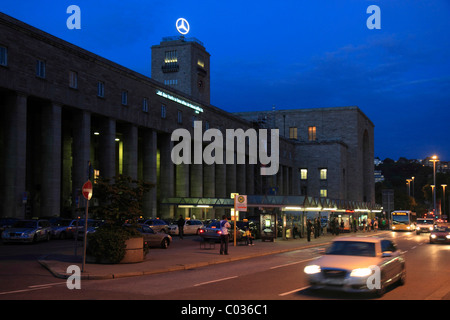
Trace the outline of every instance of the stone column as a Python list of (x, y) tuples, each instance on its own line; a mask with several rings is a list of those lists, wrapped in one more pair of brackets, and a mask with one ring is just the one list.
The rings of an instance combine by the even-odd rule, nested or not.
[(4, 171), (2, 181), (0, 181), (0, 190), (2, 194), (2, 201), (0, 201), (1, 211), (1, 216), (10, 216), (20, 218), (25, 218), (25, 206), (23, 202), (23, 196), (26, 189), (26, 156), (27, 134), (27, 96), (18, 93), (17, 96), (6, 99), (5, 105), (0, 106), (2, 110), (4, 137), (4, 152), (2, 152), (2, 163), (4, 167), (0, 169)]
[(143, 181), (154, 184), (154, 187), (150, 189), (149, 193), (144, 194), (143, 206), (144, 216), (148, 217), (157, 218), (157, 135), (156, 131), (150, 130), (144, 130), (143, 135)]
[[(81, 189), (83, 185), (89, 178), (88, 171), (88, 166), (91, 159), (90, 155), (91, 139), (91, 114), (86, 111), (79, 111), (73, 120), (74, 133), (73, 135), (72, 158), (73, 156), (72, 165), (72, 190), (74, 198), (81, 195)], [(93, 177), (91, 177), (91, 181), (93, 182)]]
[(41, 155), (42, 159), (41, 164), (42, 185), (41, 194), (41, 215), (50, 216), (60, 216), (61, 206), (60, 208), (61, 188), (61, 136), (62, 107), (55, 103), (51, 103), (43, 107), (42, 116), (42, 126)]
[[(171, 141), (171, 134), (162, 134), (160, 140), (160, 184), (160, 198), (174, 197), (175, 191), (174, 182), (175, 166), (171, 158), (171, 151), (173, 147), (173, 141)], [(174, 210), (173, 206), (161, 205), (159, 209), (162, 218), (174, 218)]]
[(110, 118), (106, 118), (101, 120), (101, 127), (99, 139), (99, 173), (101, 177), (108, 178), (113, 178), (116, 174), (116, 140), (115, 142), (116, 134), (116, 121)]
[(123, 171), (124, 175), (129, 176), (133, 179), (137, 179), (138, 171), (138, 130), (137, 126), (128, 123), (125, 127), (125, 131), (123, 137), (124, 142), (123, 163)]

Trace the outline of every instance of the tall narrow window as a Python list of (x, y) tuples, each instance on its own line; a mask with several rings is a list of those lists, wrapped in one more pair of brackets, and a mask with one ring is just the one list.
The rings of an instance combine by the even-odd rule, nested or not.
[(308, 170), (306, 169), (300, 169), (300, 179), (303, 180), (307, 180), (308, 172)]
[(327, 180), (327, 170), (326, 168), (322, 168), (321, 170), (320, 168), (320, 180)]
[(122, 91), (122, 105), (126, 106), (128, 103), (128, 92), (126, 91)]
[(75, 89), (79, 88), (78, 87), (78, 76), (77, 72), (73, 71), (69, 71), (69, 87)]
[(40, 77), (41, 78), (46, 78), (46, 62), (42, 60), (36, 60), (36, 76)]
[(6, 47), (0, 46), (0, 65), (5, 66), (9, 65), (8, 64), (8, 51)]
[(101, 81), (98, 81), (97, 88), (97, 95), (98, 97), (102, 97), (103, 99), (105, 92), (105, 83)]
[(297, 139), (297, 128), (295, 127), (290, 127), (289, 130), (289, 138), (292, 139)]
[(178, 110), (177, 118), (177, 122), (180, 124), (182, 124), (182, 111)]
[(165, 59), (164, 61), (166, 64), (171, 63), (176, 63), (177, 61), (177, 51), (175, 50), (171, 50), (173, 51), (166, 51), (165, 54)]
[(308, 140), (311, 141), (315, 141), (316, 139), (316, 128), (315, 126), (312, 126), (308, 127)]
[(166, 118), (166, 105), (162, 104), (161, 107), (161, 118), (164, 119)]
[(142, 108), (143, 112), (147, 112), (149, 111), (148, 106), (148, 100), (147, 98), (143, 98)]
[(327, 189), (320, 189), (320, 197), (325, 197), (326, 199), (327, 195)]

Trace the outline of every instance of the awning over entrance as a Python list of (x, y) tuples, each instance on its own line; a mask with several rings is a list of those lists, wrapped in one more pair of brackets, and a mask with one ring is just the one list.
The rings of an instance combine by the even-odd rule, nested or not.
[[(261, 195), (247, 195), (247, 207), (274, 208), (278, 208), (283, 211), (335, 211), (378, 212), (383, 208), (378, 204), (344, 200), (336, 200), (325, 198), (319, 198), (304, 196), (283, 196)], [(182, 208), (234, 208), (234, 200), (230, 198), (206, 198), (184, 197), (173, 197), (169, 198), (162, 198), (161, 205), (173, 205)]]

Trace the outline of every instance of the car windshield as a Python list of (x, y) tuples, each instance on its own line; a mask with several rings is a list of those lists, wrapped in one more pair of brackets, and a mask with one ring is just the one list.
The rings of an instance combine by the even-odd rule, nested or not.
[(432, 225), (434, 221), (431, 219), (427, 219), (425, 220), (417, 220), (417, 224), (427, 224)]
[(209, 228), (220, 228), (220, 222), (218, 221), (214, 221), (210, 223), (206, 226)]
[(37, 221), (17, 221), (13, 226), (13, 228), (36, 228), (37, 226)]
[(434, 230), (434, 231), (441, 232), (448, 232), (450, 231), (450, 227), (444, 226), (436, 226)]
[(332, 255), (341, 255), (358, 256), (375, 257), (375, 243), (370, 242), (354, 241), (335, 241), (329, 248), (325, 254)]

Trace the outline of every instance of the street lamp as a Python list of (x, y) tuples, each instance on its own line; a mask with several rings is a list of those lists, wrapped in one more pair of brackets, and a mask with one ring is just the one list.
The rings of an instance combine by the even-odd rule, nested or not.
[(442, 214), (445, 215), (446, 215), (445, 206), (446, 199), (445, 198), (445, 188), (447, 185), (445, 184), (440, 185), (443, 187), (443, 205)]
[(412, 179), (406, 179), (408, 188), (408, 194), (409, 198), (411, 195), (410, 192), (411, 194), (410, 189)]
[[(432, 191), (432, 195), (435, 200), (435, 194), (434, 189), (435, 185), (431, 185)], [(434, 204), (433, 216), (434, 218), (436, 214), (435, 209), (435, 201)]]
[(415, 183), (415, 178), (413, 175), (412, 179), (413, 187), (412, 189), (413, 193), (413, 198), (415, 198), (415, 191), (414, 193), (415, 186), (414, 181)]
[[(436, 162), (439, 161), (438, 157), (435, 155), (433, 155), (430, 160), (431, 161), (433, 162), (433, 177), (434, 187), (436, 184)], [(434, 192), (433, 200), (434, 204), (434, 212), (435, 216), (437, 214), (436, 209), (436, 193)]]

